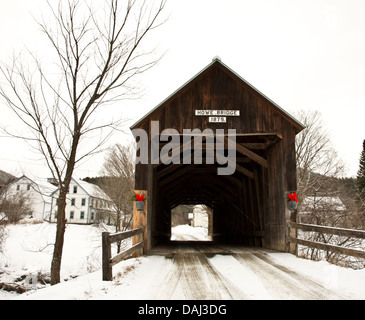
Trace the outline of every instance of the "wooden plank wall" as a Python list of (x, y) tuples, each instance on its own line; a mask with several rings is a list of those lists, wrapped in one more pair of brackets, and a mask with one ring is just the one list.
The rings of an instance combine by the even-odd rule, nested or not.
[[(149, 133), (151, 129), (151, 121), (159, 121), (160, 132), (167, 128), (175, 129), (182, 134), (184, 129), (226, 129), (234, 128), (238, 134), (273, 133), (280, 138), (266, 150), (261, 151), (260, 156), (267, 160), (267, 168), (250, 161), (242, 165), (255, 173), (253, 179), (237, 171), (231, 180), (224, 178), (216, 180), (212, 179), (211, 170), (207, 167), (207, 174), (201, 174), (201, 167), (198, 175), (188, 169), (184, 176), (193, 179), (201, 175), (200, 184), (206, 191), (200, 195), (203, 204), (207, 198), (215, 200), (213, 211), (214, 221), (213, 226), (215, 235), (223, 234), (227, 240), (239, 239), (239, 241), (285, 251), (286, 224), (288, 216), (284, 195), (286, 191), (296, 191), (295, 136), (302, 128), (299, 124), (270, 101), (219, 62), (215, 62), (208, 68), (132, 128), (142, 128)], [(145, 165), (138, 164), (136, 168), (135, 179), (135, 189), (148, 191), (149, 199), (147, 223), (149, 247), (153, 246), (156, 241), (168, 238), (171, 218), (168, 200), (173, 194), (168, 188), (161, 192), (161, 184), (166, 177), (156, 178), (161, 166)], [(227, 117), (227, 123), (209, 123), (207, 116), (195, 116), (195, 109), (215, 110), (240, 110), (240, 117)], [(183, 192), (190, 184), (178, 178), (175, 184), (168, 184), (171, 190), (178, 190)], [(228, 187), (233, 189), (235, 193), (224, 191)], [(181, 203), (185, 202), (182, 195)]]

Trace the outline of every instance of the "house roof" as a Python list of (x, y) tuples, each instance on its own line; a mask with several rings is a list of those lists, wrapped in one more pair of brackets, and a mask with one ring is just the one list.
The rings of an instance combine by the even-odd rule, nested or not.
[(95, 198), (104, 199), (102, 200), (112, 201), (108, 195), (98, 186), (94, 184), (89, 183), (85, 181), (81, 180), (72, 179), (74, 183), (78, 184), (87, 194)]
[[(23, 179), (28, 179), (29, 183), (33, 185), (33, 189), (40, 193), (40, 194), (44, 199), (46, 201), (48, 197), (49, 197), (53, 194), (58, 191), (58, 187), (55, 186), (48, 182), (47, 179), (32, 179), (27, 176), (23, 175), (10, 183), (7, 187), (8, 188)], [(98, 186), (94, 184), (91, 184), (82, 180), (77, 180), (72, 177), (72, 182), (78, 185), (83, 189), (85, 193), (92, 197), (109, 201), (112, 201), (108, 195)]]
[(342, 201), (339, 197), (319, 196), (308, 196), (304, 198), (301, 211), (304, 213), (309, 210), (317, 209), (320, 210), (326, 210), (330, 209), (337, 210), (341, 211), (346, 210), (346, 207)]
[[(92, 197), (104, 200), (111, 201), (112, 201), (108, 195), (98, 186), (94, 184), (92, 184), (82, 180), (78, 180), (74, 178), (72, 178), (71, 183), (77, 184), (78, 186), (82, 188), (85, 193)], [(58, 188), (56, 188), (56, 189), (53, 193), (57, 192), (58, 190)]]
[(209, 65), (208, 65), (180, 87), (149, 112), (140, 119), (134, 124), (129, 128), (132, 130), (139, 127), (141, 123), (145, 120), (154, 112), (165, 104), (169, 100), (181, 91), (202, 74), (217, 64), (219, 64), (227, 72), (231, 74), (236, 77), (250, 87), (268, 101), (286, 118), (295, 126), (298, 132), (302, 131), (306, 127), (302, 123), (290, 114), (269, 98), (261, 92), (246, 80), (234, 71), (229, 67), (223, 63), (219, 57), (215, 57)]
[(34, 190), (40, 193), (40, 195), (44, 198), (45, 202), (49, 196), (50, 197), (52, 193), (58, 188), (48, 183), (47, 180), (43, 179), (36, 178), (31, 178), (28, 176), (24, 175), (20, 177), (12, 181), (12, 182), (8, 184), (7, 188), (8, 188), (17, 183), (21, 180), (24, 179), (28, 180), (31, 185), (32, 185)]

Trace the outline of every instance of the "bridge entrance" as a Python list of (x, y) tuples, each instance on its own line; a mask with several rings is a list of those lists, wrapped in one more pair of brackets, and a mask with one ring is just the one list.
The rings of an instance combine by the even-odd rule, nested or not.
[(213, 210), (207, 206), (202, 204), (197, 204), (195, 205), (180, 205), (176, 207), (171, 210), (171, 232), (170, 241), (213, 241)]
[(146, 196), (144, 211), (134, 210), (134, 227), (145, 226), (145, 252), (161, 243), (171, 242), (172, 212), (181, 205), (204, 205), (211, 209), (211, 235), (214, 243), (238, 243), (284, 251), (288, 249), (286, 239), (287, 228), (286, 223), (291, 216), (287, 208), (287, 193), (296, 191), (295, 135), (304, 128), (299, 122), (216, 58), (213, 62), (140, 120), (131, 128), (137, 142), (137, 161), (135, 173), (135, 193)]

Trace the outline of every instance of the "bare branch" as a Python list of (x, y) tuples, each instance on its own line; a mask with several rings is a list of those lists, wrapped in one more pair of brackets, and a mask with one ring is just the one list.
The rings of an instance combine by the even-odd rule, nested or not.
[[(44, 16), (37, 23), (53, 51), (54, 56), (53, 63), (45, 64), (44, 60), (29, 52), (30, 61), (27, 65), (16, 58), (10, 67), (0, 66), (0, 76), (4, 79), (0, 83), (0, 97), (30, 133), (20, 134), (12, 133), (13, 137), (25, 139), (42, 154), (50, 170), (59, 183), (56, 243), (52, 263), (52, 283), (58, 283), (65, 224), (66, 193), (76, 164), (91, 155), (99, 152), (121, 121), (110, 118), (96, 119), (97, 112), (107, 103), (114, 102), (128, 97), (138, 89), (133, 85), (133, 80), (156, 64), (159, 59), (154, 58), (155, 52), (141, 46), (145, 38), (162, 23), (159, 19), (166, 4), (166, 0), (151, 1), (139, 0), (90, 2), (78, 0), (60, 0), (56, 2), (48, 1), (49, 16)], [(5, 128), (6, 134), (12, 131)]]

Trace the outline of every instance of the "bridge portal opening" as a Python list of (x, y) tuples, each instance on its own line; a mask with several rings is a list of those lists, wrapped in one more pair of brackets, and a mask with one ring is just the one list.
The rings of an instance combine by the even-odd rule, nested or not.
[[(138, 159), (135, 170), (135, 192), (139, 194), (143, 193), (147, 201), (143, 211), (133, 210), (133, 228), (144, 226), (144, 248), (145, 252), (158, 245), (173, 242), (171, 238), (173, 209), (183, 205), (206, 204), (212, 209), (212, 231), (214, 243), (230, 243), (269, 248), (282, 251), (289, 250), (287, 221), (295, 219), (295, 213), (291, 214), (287, 206), (287, 193), (297, 190), (296, 169), (295, 136), (304, 129), (303, 125), (218, 59), (214, 59), (211, 63), (137, 122), (131, 128), (138, 144), (137, 153)], [(222, 174), (220, 169), (228, 167), (227, 157), (235, 166), (234, 172)], [(234, 130), (235, 144), (230, 139)], [(224, 148), (224, 155), (216, 150)]]
[(213, 241), (213, 210), (209, 206), (202, 204), (196, 205), (180, 205), (176, 207), (171, 210), (171, 234), (170, 241)]

